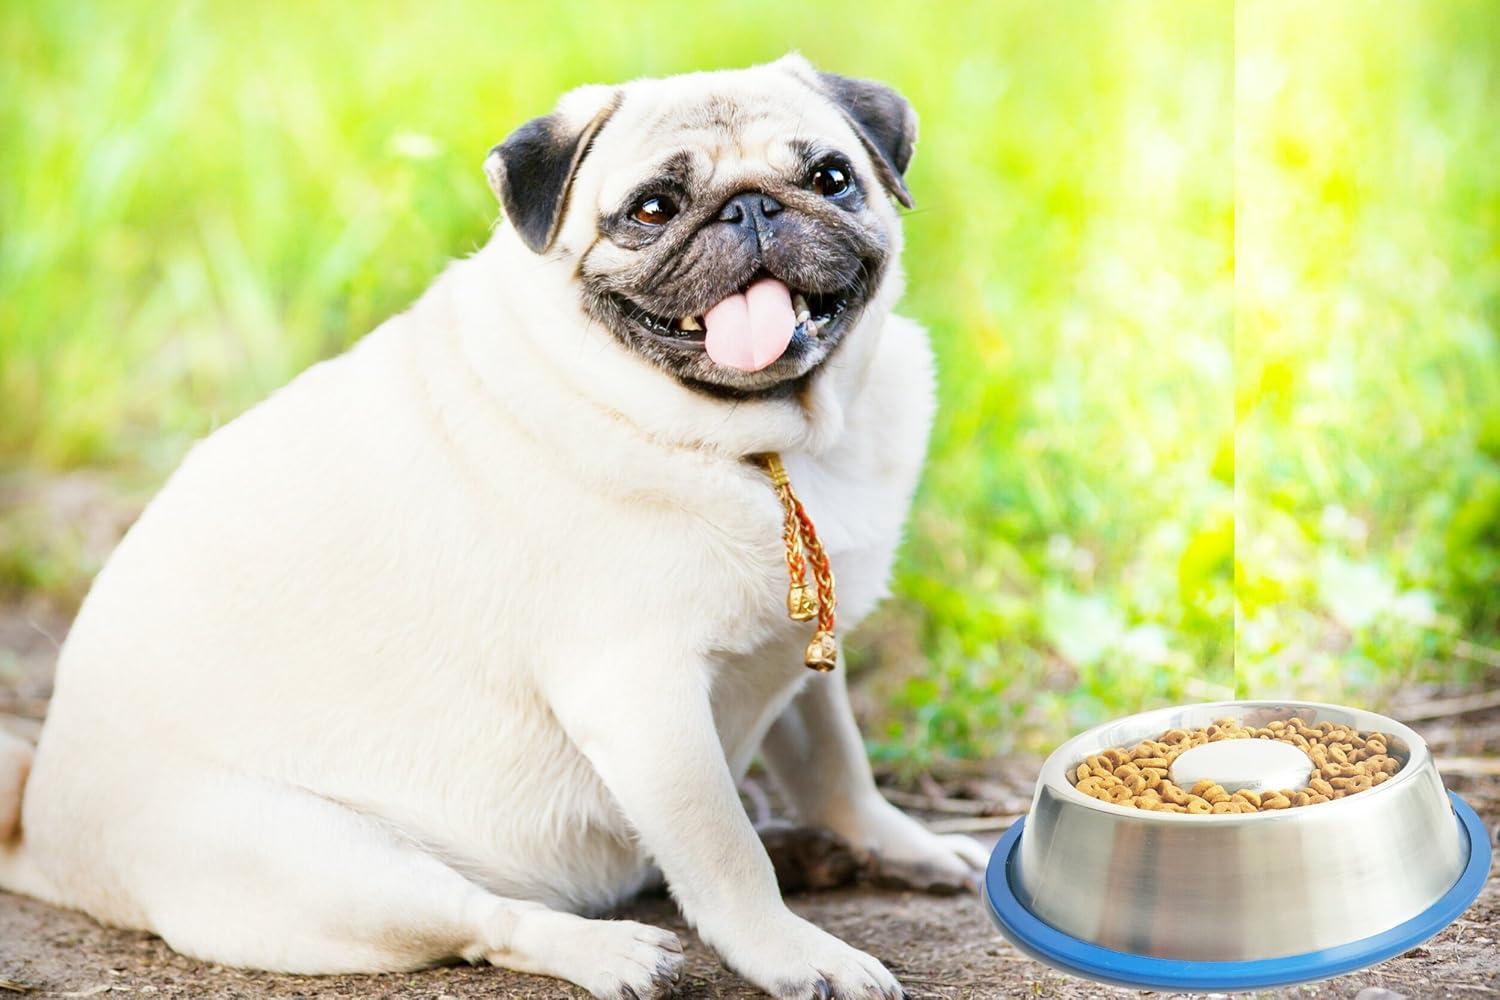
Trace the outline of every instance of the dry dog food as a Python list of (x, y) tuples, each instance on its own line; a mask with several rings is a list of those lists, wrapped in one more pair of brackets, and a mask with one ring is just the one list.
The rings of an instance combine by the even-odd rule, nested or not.
[[(1244, 813), (1291, 808), (1321, 803), (1363, 791), (1386, 781), (1398, 771), (1402, 762), (1388, 753), (1387, 737), (1378, 732), (1363, 732), (1327, 721), (1315, 724), (1297, 716), (1253, 728), (1227, 717), (1201, 729), (1170, 729), (1155, 740), (1146, 740), (1129, 749), (1109, 749), (1087, 758), (1069, 774), (1071, 782), (1083, 793), (1114, 804), (1150, 810), (1200, 814)], [(1195, 746), (1227, 739), (1272, 739), (1297, 746), (1310, 756), (1314, 766), (1306, 787), (1258, 793), (1247, 789), (1230, 793), (1211, 780), (1200, 781), (1190, 789), (1179, 788), (1168, 776), (1175, 757)]]

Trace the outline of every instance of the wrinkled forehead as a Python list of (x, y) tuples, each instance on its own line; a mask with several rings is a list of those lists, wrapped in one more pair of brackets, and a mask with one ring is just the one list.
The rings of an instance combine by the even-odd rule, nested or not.
[(839, 109), (811, 86), (786, 74), (759, 73), (753, 80), (708, 74), (640, 82), (627, 87), (611, 119), (596, 139), (594, 161), (606, 169), (598, 184), (599, 206), (612, 205), (642, 183), (669, 171), (696, 189), (735, 183), (760, 175), (782, 175), (802, 169), (808, 149), (842, 153), (857, 161), (863, 155), (858, 139)]

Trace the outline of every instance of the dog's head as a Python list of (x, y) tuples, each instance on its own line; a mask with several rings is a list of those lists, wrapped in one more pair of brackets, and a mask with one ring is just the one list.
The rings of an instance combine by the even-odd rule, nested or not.
[(795, 386), (830, 355), (875, 298), (899, 244), (898, 218), (889, 198), (911, 205), (903, 179), (915, 141), (915, 117), (906, 100), (884, 85), (815, 71), (798, 56), (767, 66), (573, 90), (551, 115), (526, 123), (492, 151), (485, 168), (510, 223), (527, 248), (571, 269), (582, 309), (626, 345), (694, 389), (737, 398), (782, 391)]

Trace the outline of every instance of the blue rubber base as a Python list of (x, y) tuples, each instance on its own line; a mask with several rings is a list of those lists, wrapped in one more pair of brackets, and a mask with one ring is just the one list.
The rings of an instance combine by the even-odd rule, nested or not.
[(1329, 978), (1379, 963), (1406, 951), (1431, 937), (1461, 915), (1478, 895), (1490, 872), (1491, 852), (1488, 833), (1476, 813), (1456, 795), (1449, 795), (1467, 845), (1468, 862), (1454, 886), (1426, 911), (1385, 932), (1346, 945), (1279, 958), (1254, 961), (1188, 961), (1113, 951), (1064, 934), (1033, 915), (1020, 901), (1013, 888), (1015, 853), (1025, 820), (1016, 821), (995, 848), (985, 876), (984, 893), (987, 907), (1005, 937), (1027, 955), (1062, 971), (1112, 985), (1168, 991), (1218, 992), (1287, 986)]

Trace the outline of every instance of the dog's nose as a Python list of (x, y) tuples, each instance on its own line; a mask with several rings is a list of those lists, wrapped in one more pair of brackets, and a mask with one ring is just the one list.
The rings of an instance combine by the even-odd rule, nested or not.
[(725, 202), (718, 215), (718, 220), (760, 234), (769, 228), (771, 218), (783, 210), (782, 204), (774, 198), (763, 193), (751, 191), (735, 195)]

